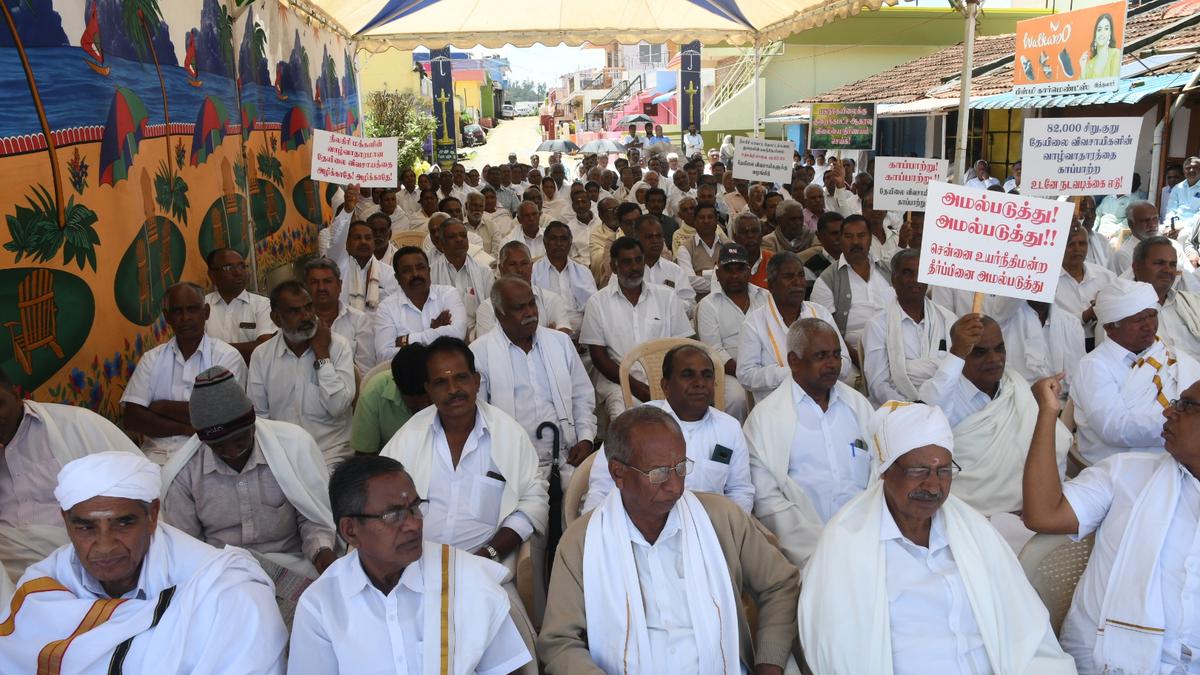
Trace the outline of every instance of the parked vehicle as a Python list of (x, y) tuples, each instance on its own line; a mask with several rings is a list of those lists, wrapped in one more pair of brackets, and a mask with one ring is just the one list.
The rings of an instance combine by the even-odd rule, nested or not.
[(522, 116), (536, 115), (538, 110), (539, 102), (527, 101), (522, 102), (518, 102), (514, 105), (515, 115)]
[(515, 110), (513, 104), (505, 102), (502, 106), (500, 118), (503, 119), (512, 119), (515, 115)]
[(486, 144), (487, 140), (487, 130), (478, 124), (469, 124), (464, 127), (463, 132), (463, 144), (467, 147), (472, 147)]

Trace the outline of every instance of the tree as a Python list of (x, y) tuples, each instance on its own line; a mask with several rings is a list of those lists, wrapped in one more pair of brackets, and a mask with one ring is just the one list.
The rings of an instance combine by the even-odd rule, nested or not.
[(366, 97), (365, 127), (368, 137), (398, 137), (398, 166), (401, 171), (412, 167), (424, 154), (424, 142), (436, 130), (436, 120), (427, 108), (427, 102), (422, 98), (410, 92), (384, 91), (372, 91)]
[(509, 83), (509, 87), (506, 93), (506, 100), (510, 102), (523, 101), (535, 101), (539, 102), (545, 99), (547, 92), (547, 87), (544, 83), (527, 80), (513, 81)]

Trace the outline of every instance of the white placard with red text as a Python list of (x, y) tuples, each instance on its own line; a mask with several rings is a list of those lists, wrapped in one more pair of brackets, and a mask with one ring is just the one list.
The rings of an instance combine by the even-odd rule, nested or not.
[(928, 187), (918, 280), (932, 285), (1052, 303), (1061, 271), (1061, 263), (1073, 214), (1073, 206), (1067, 202), (995, 192), (941, 182), (930, 182)]
[(398, 184), (397, 157), (397, 137), (369, 138), (352, 136), (314, 129), (312, 143), (311, 180), (341, 184), (356, 184), (362, 187), (386, 187), (395, 188)]
[(943, 181), (947, 179), (949, 159), (910, 158), (906, 157), (875, 157), (874, 210), (910, 211), (923, 209), (926, 201), (927, 185), (932, 181)]

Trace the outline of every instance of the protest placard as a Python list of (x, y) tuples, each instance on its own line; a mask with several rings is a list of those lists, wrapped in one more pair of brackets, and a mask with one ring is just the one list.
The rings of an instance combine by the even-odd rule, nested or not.
[(767, 181), (783, 184), (790, 183), (795, 147), (790, 141), (777, 141), (747, 137), (735, 137), (735, 146), (733, 175), (735, 179), (744, 179), (754, 181)]
[(397, 160), (397, 137), (369, 138), (340, 134), (318, 129), (313, 129), (313, 146), (310, 177), (315, 181), (343, 184), (357, 184), (361, 187), (396, 187), (398, 183)]
[(918, 278), (922, 283), (977, 292), (1053, 303), (1061, 269), (1061, 263), (1074, 210), (1070, 203), (1025, 196), (986, 191), (937, 181), (929, 183)]
[(1045, 118), (1025, 119), (1023, 139), (1021, 194), (1037, 196), (1060, 196), (1126, 194), (1131, 191), (1136, 151), (1142, 122), (1140, 117), (1120, 118)]
[(876, 110), (874, 103), (813, 103), (811, 107), (810, 114), (811, 118), (809, 144), (810, 149), (839, 150), (864, 150), (869, 151), (874, 149)]
[(1020, 96), (1093, 93), (1114, 90), (1119, 87), (1127, 2), (1121, 1), (1017, 22), (1014, 56), (1013, 94)]
[(874, 209), (903, 211), (920, 210), (924, 208), (926, 201), (927, 186), (930, 181), (946, 181), (948, 170), (948, 159), (911, 158), (901, 157), (876, 157), (875, 166)]

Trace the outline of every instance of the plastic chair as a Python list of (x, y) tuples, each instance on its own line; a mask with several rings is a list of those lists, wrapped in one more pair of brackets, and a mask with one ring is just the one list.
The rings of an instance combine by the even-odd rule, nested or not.
[(1020, 563), (1030, 583), (1049, 611), (1051, 625), (1057, 637), (1072, 600), (1075, 588), (1087, 565), (1094, 543), (1094, 535), (1077, 542), (1064, 535), (1035, 534), (1023, 547), (1018, 557)]
[(563, 495), (563, 523), (564, 531), (577, 519), (581, 516), (582, 507), (587, 495), (592, 467), (596, 459), (598, 452), (593, 452), (574, 471)]
[(411, 230), (398, 233), (392, 236), (391, 241), (394, 246), (398, 249), (407, 246), (411, 246), (421, 248), (428, 234), (427, 232), (418, 230)]
[[(688, 338), (662, 338), (645, 342), (632, 349), (623, 359), (620, 365), (619, 378), (626, 409), (636, 404), (630, 385), (630, 371), (635, 363), (640, 363), (645, 372), (652, 399), (660, 399), (665, 396), (661, 386), (663, 357), (673, 348), (684, 345), (692, 345), (704, 350), (708, 353), (714, 364), (721, 363), (721, 359), (713, 349), (704, 343)], [(713, 406), (720, 410), (724, 410), (725, 399), (723, 370), (717, 368)]]

